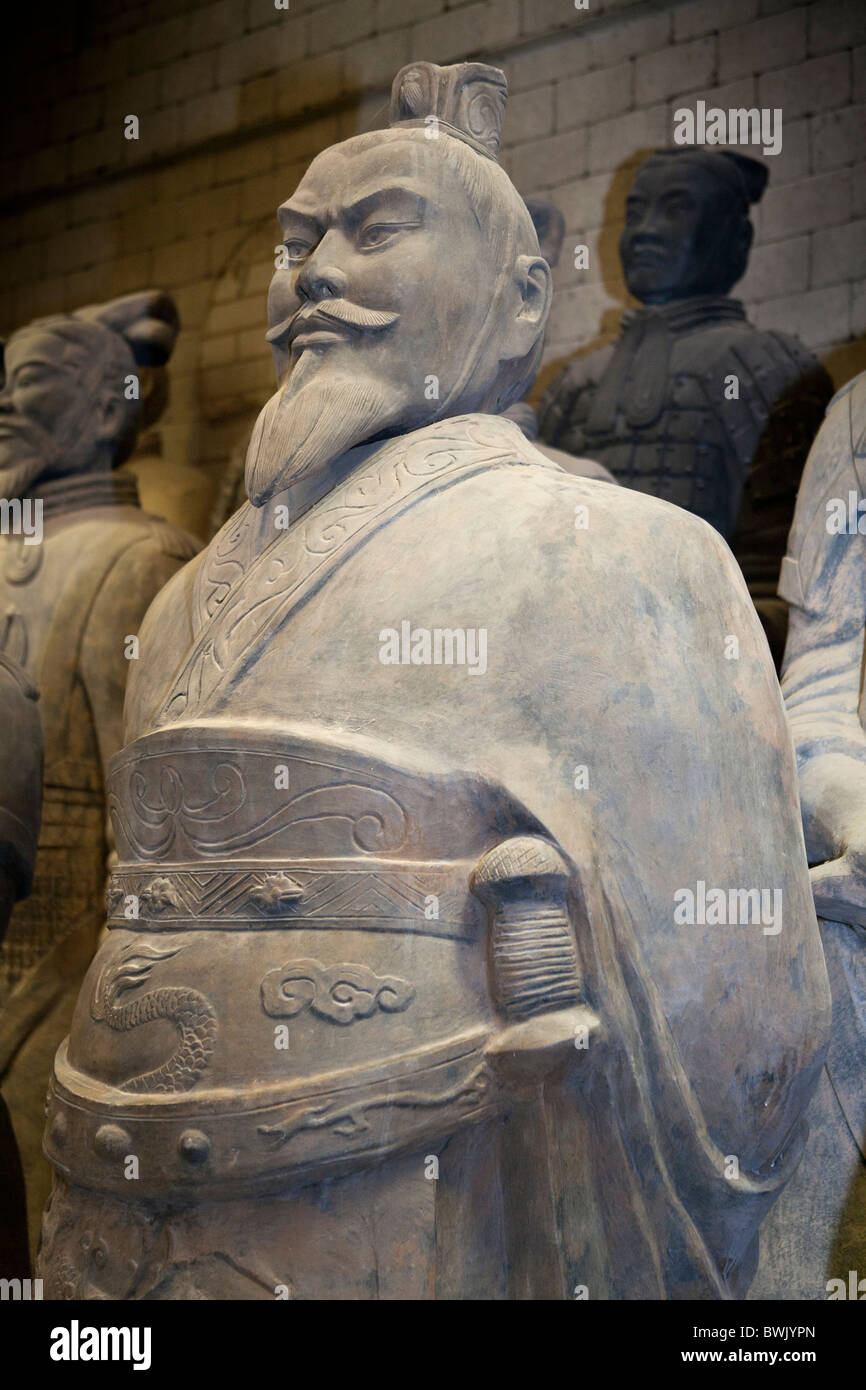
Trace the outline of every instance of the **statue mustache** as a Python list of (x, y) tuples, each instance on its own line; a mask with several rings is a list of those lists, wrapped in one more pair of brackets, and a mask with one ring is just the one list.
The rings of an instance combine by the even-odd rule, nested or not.
[(380, 331), (397, 321), (401, 315), (395, 312), (365, 308), (343, 298), (330, 298), (303, 305), (287, 318), (267, 332), (265, 336), (269, 343), (277, 342), (288, 334), (293, 337), (311, 320), (331, 321), (361, 331)]

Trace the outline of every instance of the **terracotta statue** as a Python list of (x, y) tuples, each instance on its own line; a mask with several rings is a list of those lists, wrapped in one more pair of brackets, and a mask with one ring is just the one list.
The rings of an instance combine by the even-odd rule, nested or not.
[[(40, 819), (42, 738), (36, 691), (20, 668), (0, 654), (0, 835), (0, 944), (6, 931), (13, 905), (31, 891)], [(17, 1146), (6, 1103), (0, 1093), (0, 1266), (4, 1278), (25, 1279), (30, 1277), (24, 1180)]]
[(803, 1168), (773, 1215), (755, 1292), (760, 1298), (863, 1298), (866, 1282), (850, 1293), (849, 1271), (858, 1271), (855, 1284), (866, 1277), (866, 865), (866, 733), (863, 726), (863, 662), (866, 621), (866, 374), (862, 374), (836, 395), (816, 439), (804, 473), (779, 589), (790, 606), (790, 626), (781, 683), (797, 753), (804, 831), (833, 997), (833, 1027), (827, 1062), (808, 1117), (811, 1132)]
[[(246, 499), (244, 484), (245, 461), (249, 435), (247, 431), (233, 449), (222, 475), (210, 518), (210, 536), (214, 535)], [(558, 262), (565, 230), (564, 218), (559, 208), (551, 201), (540, 197), (526, 198), (526, 205), (537, 234), (540, 253), (553, 269)], [(593, 459), (577, 458), (560, 450), (552, 449), (542, 443), (539, 450), (573, 475), (601, 478), (611, 483), (615, 481), (607, 469)], [(503, 414), (517, 424), (527, 439), (535, 443), (538, 435), (538, 424), (535, 411), (526, 400), (512, 403)]]
[(546, 391), (539, 413), (541, 439), (568, 452), (597, 458), (623, 484), (685, 507), (712, 524), (731, 543), (778, 658), (784, 646), (785, 608), (774, 595), (805, 457), (833, 390), (829, 376), (799, 340), (791, 335), (755, 329), (730, 291), (745, 273), (753, 232), (748, 210), (763, 194), (769, 172), (761, 162), (734, 151), (679, 147), (654, 153), (640, 165), (627, 201), (619, 252), (627, 289), (645, 307), (625, 312), (618, 342), (570, 362)]
[(2, 604), (2, 650), (21, 665), (38, 689), (45, 743), (43, 818), (33, 894), (14, 911), (0, 961), (0, 1079), (23, 1157), (34, 1249), (51, 1175), (42, 1153), (43, 1101), (55, 1050), (68, 1030), (73, 1005), (101, 928), (108, 851), (104, 778), (108, 759), (122, 746), (122, 706), (127, 673), (136, 660), (134, 643), (143, 614), (160, 588), (198, 548), (187, 535), (140, 510), (134, 478), (116, 469), (133, 448), (141, 415), (139, 369), (167, 361), (179, 326), (173, 302), (162, 293), (148, 292), (37, 321), (13, 334), (5, 348), (5, 384), (0, 396), (0, 492), (5, 522), (0, 540), (0, 600)]
[(46, 1298), (726, 1298), (743, 1292), (753, 1273), (760, 1223), (800, 1157), (803, 1112), (823, 1064), (829, 1000), (800, 829), (790, 735), (761, 629), (725, 543), (695, 517), (637, 493), (565, 474), (501, 415), (529, 387), (540, 355), (552, 281), (525, 206), (496, 160), (507, 94), (503, 74), (479, 63), (442, 68), (418, 61), (396, 76), (388, 130), (359, 135), (320, 154), (279, 213), (286, 256), (269, 289), (269, 335), (280, 385), (258, 417), (246, 461), (247, 501), (205, 551), (167, 585), (148, 612), (124, 710), (127, 743), (108, 773), (118, 859), (108, 896), (110, 929), (81, 991), (68, 1041), (57, 1054), (45, 1139), (56, 1174), (40, 1255)]

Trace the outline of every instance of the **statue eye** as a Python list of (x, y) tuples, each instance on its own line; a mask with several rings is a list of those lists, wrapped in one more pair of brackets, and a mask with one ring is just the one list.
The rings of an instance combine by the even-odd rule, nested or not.
[(283, 243), (290, 260), (299, 260), (304, 258), (309, 252), (311, 248), (307, 243), (299, 239), (292, 239)]
[(401, 231), (420, 225), (416, 222), (395, 222), (389, 223), (369, 224), (361, 230), (358, 240), (359, 248), (363, 250), (372, 249), (377, 249), (388, 244)]

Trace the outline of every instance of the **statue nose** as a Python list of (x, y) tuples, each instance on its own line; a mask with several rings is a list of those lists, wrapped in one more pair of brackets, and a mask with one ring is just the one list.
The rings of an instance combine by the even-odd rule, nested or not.
[(302, 297), (315, 301), (330, 298), (340, 298), (345, 296), (347, 284), (346, 275), (333, 265), (320, 265), (308, 264), (298, 277), (298, 290)]

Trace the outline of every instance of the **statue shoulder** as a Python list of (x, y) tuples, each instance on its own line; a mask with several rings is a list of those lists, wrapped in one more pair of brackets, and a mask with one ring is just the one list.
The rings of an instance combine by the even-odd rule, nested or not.
[(202, 548), (202, 542), (190, 533), (183, 529), (156, 516), (145, 514), (145, 519), (149, 536), (156, 549), (162, 554), (185, 563), (195, 557)]

